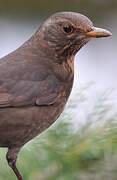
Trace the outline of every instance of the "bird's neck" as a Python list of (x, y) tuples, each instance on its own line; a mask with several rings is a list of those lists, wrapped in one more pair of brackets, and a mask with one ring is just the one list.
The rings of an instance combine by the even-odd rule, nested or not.
[(39, 31), (38, 31), (23, 45), (27, 45), (27, 47), (31, 47), (31, 49), (35, 49), (35, 52), (40, 53), (38, 54), (42, 53), (44, 57), (45, 56), (52, 59), (54, 58), (55, 59), (58, 61), (59, 60), (61, 61), (68, 58), (72, 58), (73, 53), (71, 51), (70, 46), (69, 48), (70, 44), (69, 43), (65, 45), (61, 43), (62, 44), (54, 44), (46, 40), (45, 37), (43, 33), (39, 33)]
[(74, 56), (76, 55), (68, 54), (67, 51), (68, 46), (60, 48), (59, 48), (55, 46), (54, 47), (49, 44), (49, 43), (44, 40), (43, 35), (42, 37), (34, 35), (35, 36), (33, 36), (25, 43), (24, 44), (24, 52), (26, 52), (26, 49), (29, 48), (28, 50), (30, 49), (34, 55), (35, 52), (35, 55), (40, 57), (43, 56), (43, 59), (50, 61), (51, 61), (57, 64), (61, 64), (64, 68), (65, 72), (66, 70), (67, 72), (72, 74), (73, 77), (74, 75)]

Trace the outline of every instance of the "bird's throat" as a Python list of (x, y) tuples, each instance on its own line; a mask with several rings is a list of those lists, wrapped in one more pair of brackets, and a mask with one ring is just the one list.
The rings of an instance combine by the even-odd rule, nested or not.
[(74, 56), (69, 57), (67, 60), (67, 64), (68, 62), (69, 67), (71, 70), (72, 75), (74, 76)]

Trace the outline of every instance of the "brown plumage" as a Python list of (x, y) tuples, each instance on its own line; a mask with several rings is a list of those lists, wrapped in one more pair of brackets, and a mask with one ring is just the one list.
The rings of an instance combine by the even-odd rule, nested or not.
[(8, 147), (7, 159), (8, 163), (15, 173), (18, 179), (19, 180), (24, 180), (16, 167), (16, 162), (17, 156), (22, 146), (40, 133), (51, 125), (59, 116), (63, 110), (66, 103), (70, 94), (72, 88), (74, 76), (74, 57), (78, 50), (85, 44), (93, 37), (99, 37), (110, 36), (111, 33), (103, 29), (95, 28), (90, 20), (86, 17), (80, 14), (71, 12), (64, 12), (60, 13), (53, 14), (49, 19), (47, 19), (44, 23), (32, 37), (20, 47), (16, 50), (10, 54), (0, 60), (0, 147)]

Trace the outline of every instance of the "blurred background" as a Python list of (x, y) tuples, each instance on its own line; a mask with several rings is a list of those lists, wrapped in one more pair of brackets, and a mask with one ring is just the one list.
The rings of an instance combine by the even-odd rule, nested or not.
[[(117, 0), (110, 0), (53, 0), (49, 1), (45, 0), (19, 0), (21, 1), (12, 0), (2, 1), (0, 0), (0, 57), (2, 57), (14, 50), (27, 40), (36, 31), (39, 26), (47, 17), (56, 12), (63, 11), (72, 11), (79, 12), (89, 17), (93, 21), (95, 26), (104, 28), (110, 30), (113, 35), (112, 37), (99, 39), (94, 39), (84, 46), (76, 56), (75, 61), (75, 79), (73, 91), (64, 112), (55, 125), (38, 137), (26, 145), (21, 152), (18, 159), (18, 167), (20, 168), (25, 180), (83, 180), (87, 179), (98, 180), (117, 180), (117, 167), (116, 169), (117, 159), (117, 139), (116, 141), (117, 127), (116, 117), (117, 111), (117, 49)], [(0, 168), (0, 180), (14, 180), (16, 179), (6, 163), (5, 156), (6, 150), (2, 149), (0, 152), (0, 163), (2, 168)]]

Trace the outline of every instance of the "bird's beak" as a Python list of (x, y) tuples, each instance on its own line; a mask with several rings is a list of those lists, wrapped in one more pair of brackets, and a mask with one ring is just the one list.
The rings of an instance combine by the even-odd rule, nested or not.
[(105, 37), (112, 36), (112, 33), (107, 30), (101, 28), (93, 27), (93, 30), (87, 33), (86, 36), (89, 37), (94, 38), (98, 38)]

